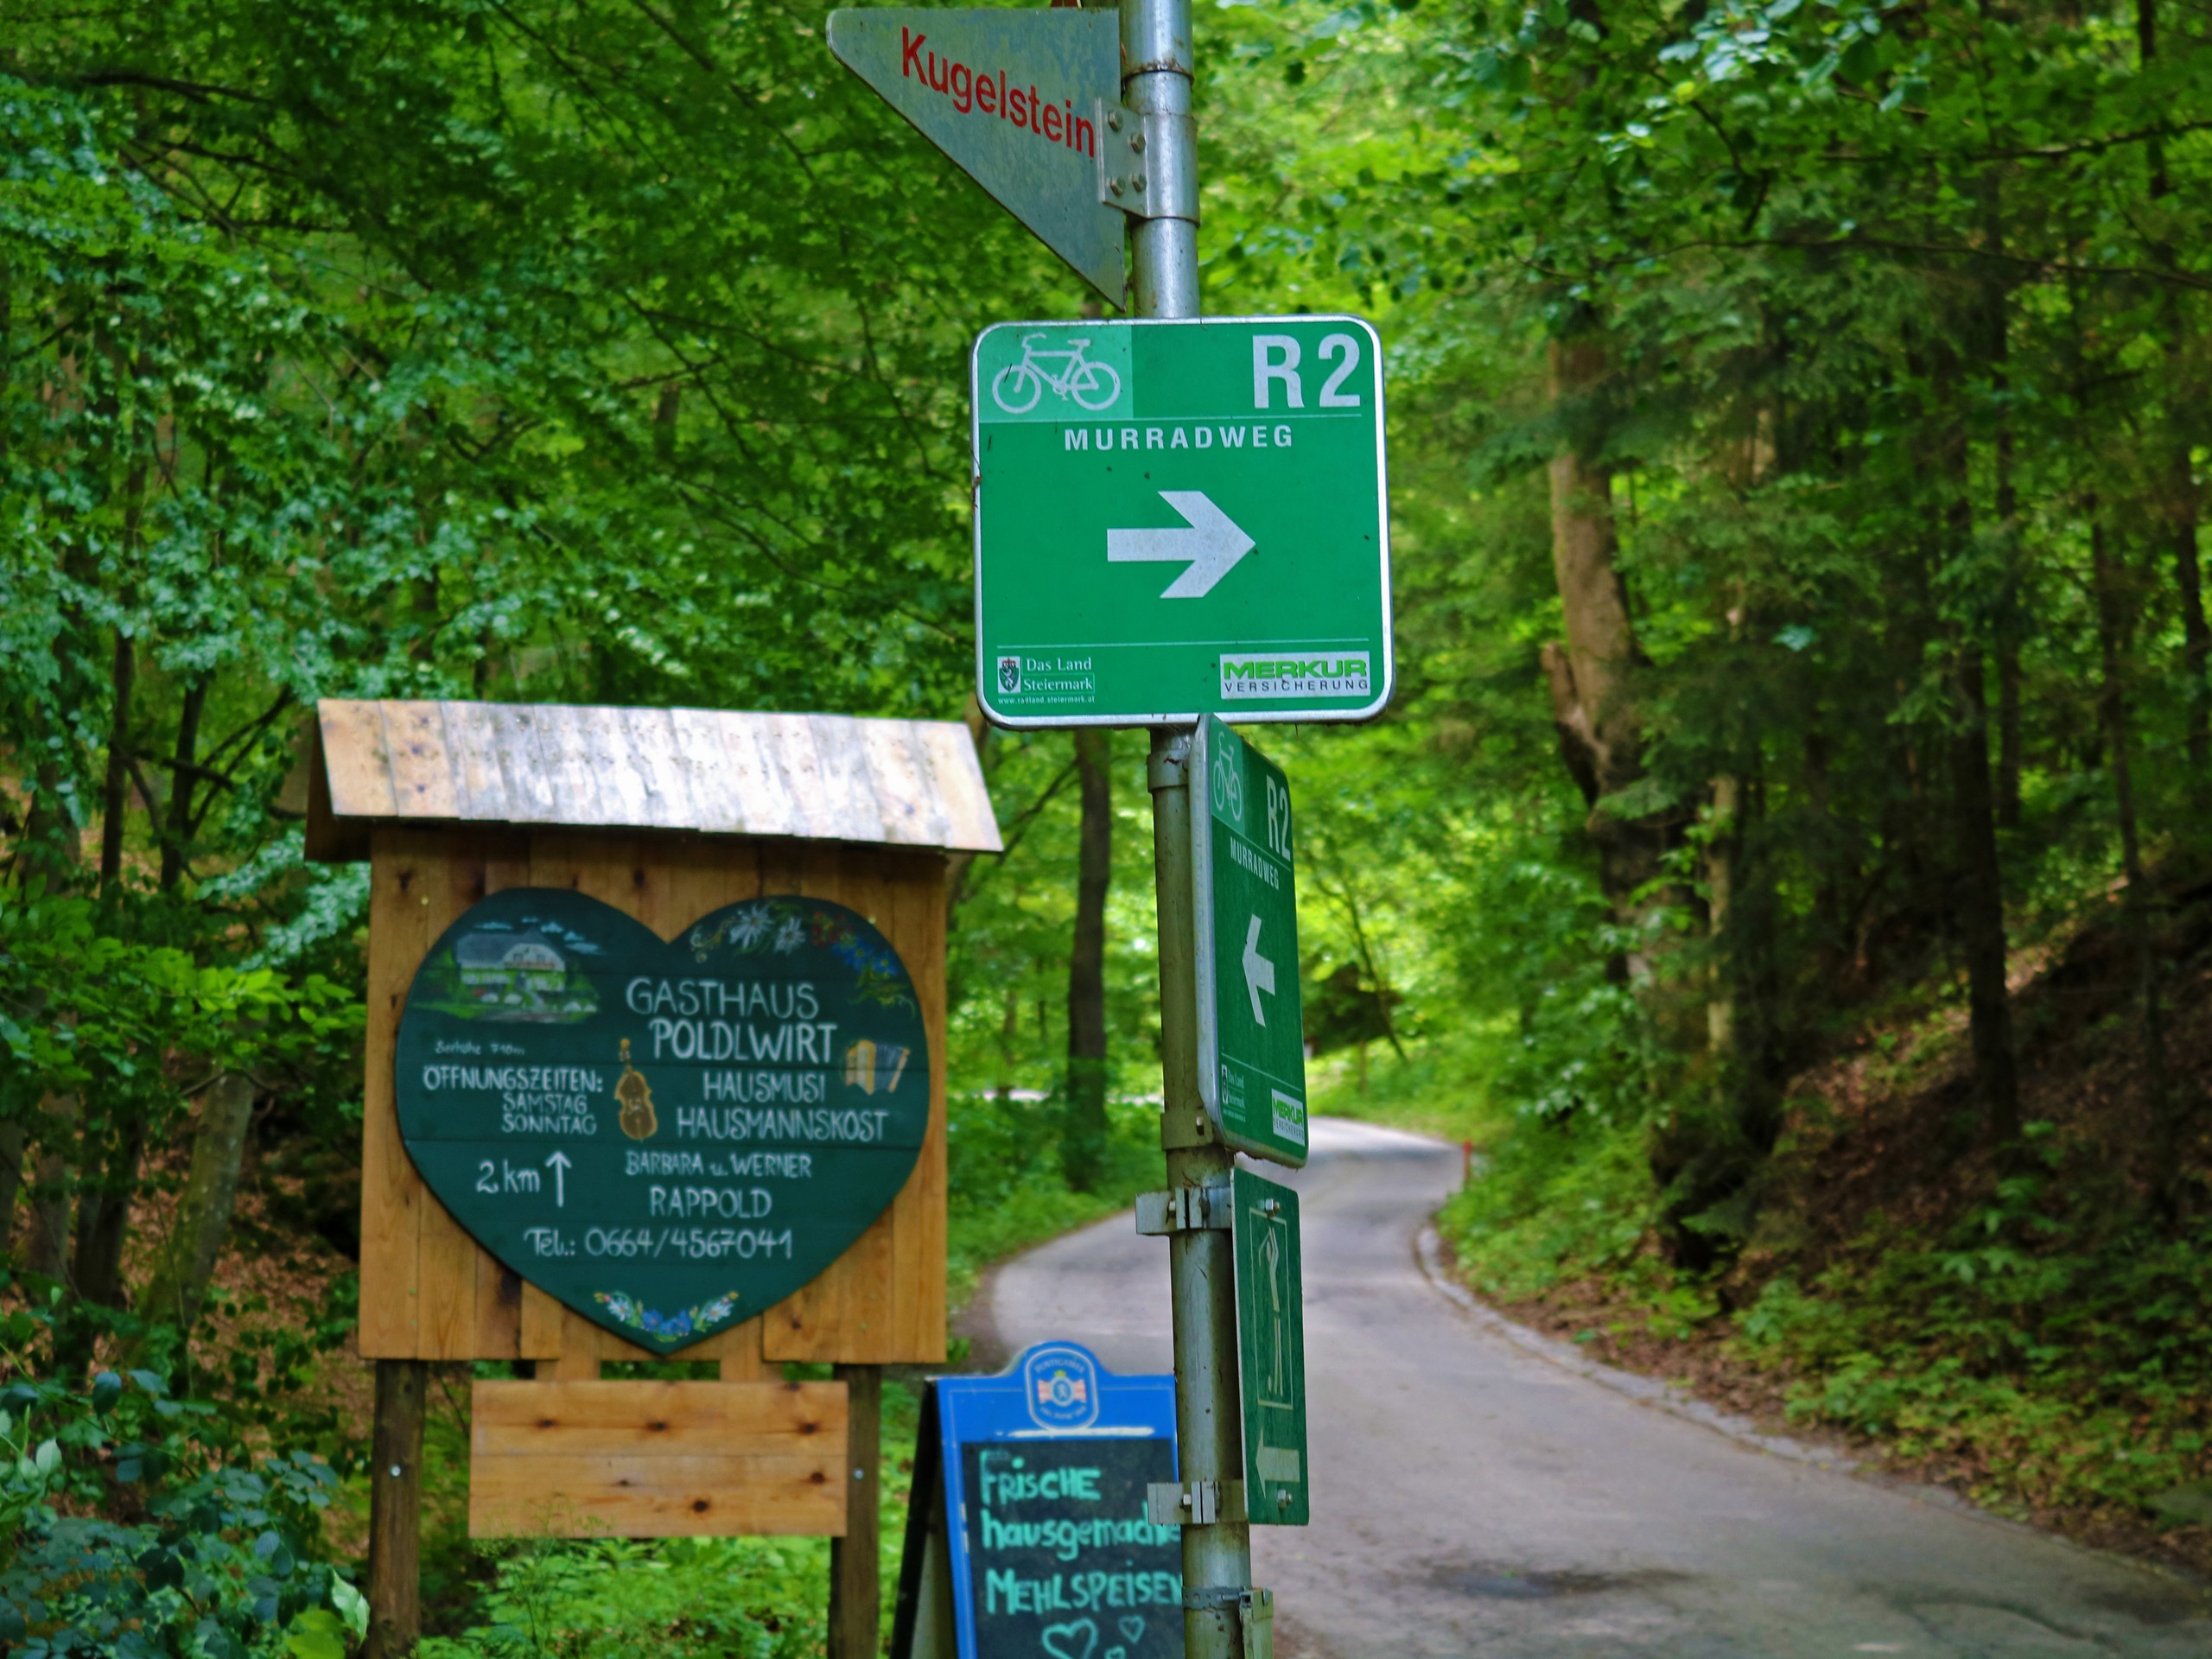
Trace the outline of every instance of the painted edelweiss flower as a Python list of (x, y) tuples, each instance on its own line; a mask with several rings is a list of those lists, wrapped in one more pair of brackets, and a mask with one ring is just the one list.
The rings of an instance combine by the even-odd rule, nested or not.
[(766, 938), (772, 924), (772, 917), (766, 903), (753, 903), (741, 909), (729, 923), (730, 936), (734, 944), (741, 950), (755, 949)]
[(778, 953), (788, 954), (799, 949), (805, 942), (805, 929), (796, 916), (785, 919), (777, 932), (773, 947)]

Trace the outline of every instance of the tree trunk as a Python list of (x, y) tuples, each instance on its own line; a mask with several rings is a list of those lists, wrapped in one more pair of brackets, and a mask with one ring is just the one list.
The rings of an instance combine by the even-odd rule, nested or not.
[(2093, 503), (2091, 526), (2092, 575), (2095, 589), (2102, 678), (2099, 704), (2109, 760), (2126, 888), (2125, 917), (2136, 966), (2141, 1014), (2143, 1086), (2155, 1180), (2164, 1204), (2171, 1214), (2179, 1207), (2179, 1132), (2171, 1113), (2163, 1004), (2151, 907), (2152, 895), (2145, 875), (2133, 791), (2125, 681), (2129, 609), (2120, 576), (2108, 555), (2103, 525)]
[[(1998, 761), (1995, 809), (1999, 823), (2006, 830), (2018, 829), (2022, 822), (2022, 636), (2024, 611), (2020, 594), (2018, 527), (2013, 433), (2008, 410), (2000, 416), (1994, 442), (1994, 506), (2003, 542), (2005, 580), (1993, 624), (1998, 683)], [(1988, 302), (1991, 314), (1988, 346), (1993, 387), (2002, 402), (2009, 390), (2009, 333), (2006, 301), (2002, 289), (1993, 289)]]
[(1708, 1050), (1717, 1059), (1733, 1057), (1736, 1048), (1736, 1002), (1733, 976), (1729, 960), (1729, 926), (1733, 901), (1741, 802), (1741, 782), (1732, 775), (1724, 774), (1713, 780), (1708, 836), (1704, 851), (1709, 912), (1708, 935), (1714, 954), (1707, 1010)]
[(2200, 777), (2212, 764), (2212, 626), (2209, 628), (2203, 596), (2198, 531), (2197, 501), (2188, 445), (2184, 439), (2172, 460), (2167, 504), (2173, 541), (2173, 555), (2183, 626), (2183, 692), (2187, 703), (2186, 742), (2190, 766)]
[[(2191, 459), (2199, 397), (2186, 372), (2189, 325), (2173, 289), (2164, 289), (2161, 305), (2167, 365), (2164, 428), (2159, 435), (2167, 452), (2159, 466), (2157, 511), (2169, 527), (2183, 627), (2183, 695), (2186, 701), (2186, 743), (2195, 783), (2201, 796), (2212, 754), (2212, 627), (2207, 626), (2199, 541), (2199, 505)], [(2158, 23), (2156, 0), (2138, 0), (2135, 20), (2140, 65), (2146, 67), (2158, 56)], [(2147, 147), (2149, 194), (2155, 211), (2171, 191), (2163, 139), (2153, 137)], [(2152, 252), (2160, 262), (2171, 267), (2177, 263), (2172, 244), (2162, 236), (2153, 236)]]
[(251, 1078), (233, 1072), (218, 1079), (201, 1095), (189, 1169), (167, 1242), (155, 1261), (137, 1302), (137, 1312), (148, 1324), (168, 1324), (188, 1334), (196, 1322), (234, 1212), (256, 1089)]
[(1068, 1064), (1062, 1144), (1062, 1167), (1071, 1187), (1087, 1192), (1096, 1188), (1108, 1141), (1106, 1103), (1105, 912), (1111, 869), (1110, 741), (1106, 730), (1085, 727), (1073, 734), (1081, 804), (1077, 902), (1068, 983)]
[[(35, 1168), (30, 1198), (30, 1233), (23, 1252), (24, 1265), (29, 1272), (58, 1282), (66, 1279), (70, 1230), (70, 1167), (64, 1154), (48, 1148), (41, 1152)], [(42, 1104), (48, 1120), (65, 1122), (74, 1116), (74, 1096), (48, 1097)]]
[(135, 647), (128, 634), (118, 627), (114, 637), (111, 671), (111, 713), (105, 772), (103, 786), (99, 880), (103, 891), (112, 887), (121, 876), (130, 772), (132, 704), (136, 664)]
[[(985, 717), (977, 695), (971, 688), (963, 706), (962, 719), (980, 765), (988, 779), (990, 761), (989, 741), (992, 730)], [(977, 855), (969, 852), (957, 852), (948, 855), (947, 901), (948, 925), (950, 928), (966, 894), (967, 883)]]
[(1986, 1127), (1992, 1141), (2001, 1147), (2017, 1141), (2020, 1128), (2018, 1083), (2010, 1019), (2006, 937), (1989, 760), (1985, 672), (1980, 647), (1969, 641), (1961, 645), (1955, 660), (1953, 724), (1950, 741), (1955, 851), (1960, 872), (1954, 900), (1968, 976), (1971, 1041)]
[(72, 1280), (80, 1299), (104, 1306), (122, 1306), (122, 1256), (147, 1135), (143, 1116), (118, 1128), (99, 1178), (80, 1186), (76, 1222)]
[(22, 1166), (26, 1140), (24, 1127), (20, 1121), (0, 1122), (0, 1252), (11, 1264), (16, 1256), (16, 1209), (22, 1185)]
[(656, 462), (664, 469), (671, 465), (675, 456), (682, 391), (681, 383), (672, 382), (664, 386), (658, 397), (652, 421), (652, 442)]
[[(2001, 1150), (2016, 1144), (2021, 1128), (2007, 978), (2008, 952), (1990, 754), (1985, 639), (1971, 617), (1950, 628), (1948, 753), (1955, 875), (1949, 901), (1967, 973), (1970, 1039), (1985, 1128), (1991, 1141)], [(1968, 433), (1959, 409), (1959, 362), (1946, 342), (1939, 346), (1934, 376), (1939, 401), (1935, 460), (1943, 487), (1944, 561), (1967, 559), (1974, 537)]]
[[(136, 673), (136, 648), (127, 631), (120, 625), (116, 631), (111, 664), (110, 736), (103, 794), (99, 878), (104, 892), (120, 878), (132, 741), (131, 718)], [(126, 474), (121, 543), (123, 558), (130, 562), (138, 540), (148, 466), (141, 454)], [(124, 601), (127, 608), (130, 600), (127, 588)]]
[(1541, 652), (1563, 761), (1592, 809), (1586, 826), (1599, 853), (1600, 885), (1624, 919), (1636, 906), (1636, 895), (1658, 876), (1678, 826), (1664, 819), (1622, 820), (1602, 802), (1642, 777), (1640, 721), (1628, 684), (1641, 658), (1619, 570), (1610, 468), (1600, 460), (1587, 409), (1608, 375), (1603, 346), (1586, 337), (1551, 342), (1548, 377), (1553, 403), (1573, 434), (1549, 462), (1553, 557), (1567, 638)]
[(208, 685), (204, 678), (186, 689), (181, 702), (180, 721), (174, 753), (175, 760), (168, 805), (168, 822), (162, 848), (160, 885), (164, 891), (173, 889), (187, 868), (187, 853), (192, 836), (193, 767), (197, 765), (197, 732)]

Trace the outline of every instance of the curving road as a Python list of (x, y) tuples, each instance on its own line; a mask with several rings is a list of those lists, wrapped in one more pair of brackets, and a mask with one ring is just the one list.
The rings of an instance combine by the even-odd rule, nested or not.
[[(2196, 1586), (1922, 1496), (1771, 1453), (1647, 1404), (1533, 1354), (1448, 1299), (1421, 1268), (1414, 1238), (1459, 1173), (1456, 1148), (1371, 1126), (1320, 1120), (1309, 1168), (1287, 1178), (1303, 1194), (1314, 1525), (1308, 1529), (1255, 1529), (1255, 1579), (1277, 1592), (1282, 1659), (1801, 1659), (1879, 1653), (1950, 1659), (2203, 1659), (2212, 1655), (2212, 1603)], [(1052, 1336), (1082, 1339), (1116, 1370), (1166, 1370), (1171, 1363), (1165, 1243), (1137, 1236), (1125, 1215), (1045, 1246), (998, 1272), (977, 1311), (1006, 1350)]]

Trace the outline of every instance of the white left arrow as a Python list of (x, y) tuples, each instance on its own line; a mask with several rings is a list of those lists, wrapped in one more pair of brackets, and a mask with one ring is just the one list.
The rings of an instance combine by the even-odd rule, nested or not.
[(1262, 921), (1255, 914), (1251, 918), (1249, 930), (1243, 954), (1242, 963), (1255, 1023), (1263, 1027), (1267, 1024), (1261, 1000), (1261, 993), (1275, 994), (1276, 984), (1274, 963), (1259, 954), (1258, 946)]
[(1254, 547), (1255, 542), (1201, 491), (1161, 491), (1159, 494), (1186, 520), (1191, 528), (1110, 529), (1107, 531), (1109, 562), (1188, 562), (1188, 567), (1161, 593), (1162, 599), (1201, 598), (1210, 592)]
[(570, 1161), (563, 1153), (555, 1150), (545, 1161), (546, 1166), (553, 1169), (556, 1177), (556, 1207), (563, 1207), (565, 1200), (564, 1177), (566, 1169), (570, 1166)]

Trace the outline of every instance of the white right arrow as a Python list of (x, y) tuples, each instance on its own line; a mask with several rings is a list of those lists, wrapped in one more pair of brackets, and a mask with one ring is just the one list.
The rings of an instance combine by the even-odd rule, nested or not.
[(1161, 491), (1159, 494), (1188, 522), (1190, 528), (1108, 529), (1109, 562), (1188, 562), (1188, 567), (1160, 595), (1165, 599), (1196, 598), (1206, 595), (1254, 546), (1255, 543), (1201, 491)]
[(1256, 914), (1252, 917), (1243, 955), (1242, 963), (1255, 1022), (1264, 1027), (1266, 1022), (1260, 996), (1262, 991), (1273, 995), (1276, 988), (1274, 963), (1259, 954), (1258, 944), (1262, 924)]

